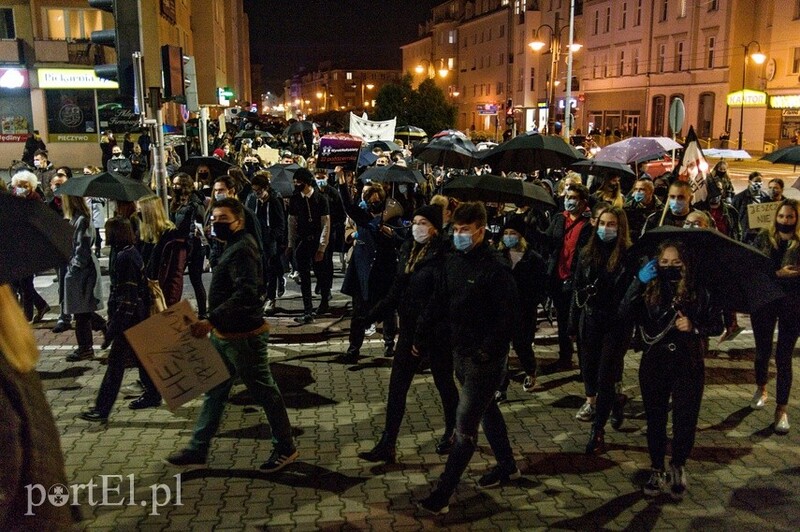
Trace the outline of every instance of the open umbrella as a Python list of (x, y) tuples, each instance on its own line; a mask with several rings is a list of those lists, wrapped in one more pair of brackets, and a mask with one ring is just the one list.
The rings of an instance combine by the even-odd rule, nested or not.
[(235, 136), (235, 138), (254, 138), (259, 135), (263, 138), (267, 139), (275, 137), (271, 133), (264, 131), (250, 129), (252, 130), (245, 130), (238, 132)]
[(580, 173), (585, 173), (599, 176), (618, 175), (621, 177), (628, 176), (632, 178), (636, 177), (635, 173), (629, 165), (610, 161), (599, 161), (595, 159), (586, 159), (574, 163), (569, 167)]
[(378, 158), (378, 156), (370, 151), (362, 149), (359, 154), (358, 165), (359, 168), (372, 165)]
[(529, 205), (552, 209), (556, 206), (553, 197), (541, 186), (516, 179), (484, 174), (457, 177), (443, 187), (443, 194), (469, 201), (485, 201), (490, 202), (513, 203), (520, 205)]
[(595, 156), (595, 160), (617, 162), (625, 164), (633, 164), (658, 158), (670, 151), (683, 149), (682, 145), (667, 137), (631, 137), (621, 141), (611, 144), (601, 149)]
[(294, 191), (293, 175), (301, 167), (295, 163), (287, 164), (281, 164), (279, 163), (266, 168), (266, 171), (271, 173), (270, 183), (271, 187), (277, 192), (284, 196), (292, 195)]
[(397, 144), (391, 141), (379, 140), (368, 142), (367, 147), (370, 151), (376, 147), (380, 148), (382, 151), (386, 151), (390, 152), (395, 151), (402, 151), (402, 148)]
[(233, 166), (233, 165), (223, 160), (213, 157), (195, 156), (197, 157), (190, 157), (179, 167), (178, 172), (185, 172), (191, 176), (195, 175), (198, 167), (204, 165), (208, 167), (211, 172), (212, 177), (217, 177), (226, 174), (229, 168)]
[(629, 257), (653, 256), (658, 245), (665, 240), (680, 240), (687, 248), (690, 255), (689, 259), (696, 274), (696, 283), (709, 289), (714, 303), (725, 310), (750, 313), (773, 301), (783, 297), (784, 293), (770, 275), (773, 267), (769, 258), (754, 248), (728, 237), (716, 230), (696, 228), (679, 228), (672, 226), (661, 226), (644, 233), (629, 251)]
[(308, 131), (313, 131), (315, 127), (313, 122), (307, 121), (296, 121), (289, 125), (284, 131), (284, 135), (287, 136)]
[(800, 162), (800, 146), (795, 145), (791, 146), (785, 147), (763, 156), (760, 160), (764, 160), (778, 164), (789, 164), (797, 166)]
[(140, 181), (110, 172), (104, 172), (99, 174), (74, 177), (66, 181), (55, 191), (55, 195), (69, 195), (73, 196), (105, 198), (122, 201), (134, 201), (154, 193)]
[(430, 142), (413, 150), (414, 157), (422, 161), (434, 165), (462, 169), (468, 169), (474, 164), (477, 151), (473, 143), (465, 137), (457, 135), (449, 135), (435, 138)]
[(584, 158), (584, 156), (560, 137), (556, 136), (545, 136), (537, 133), (530, 132), (519, 135), (489, 150), (480, 153), (480, 162), (490, 165), (494, 172), (521, 172), (526, 173), (536, 170), (544, 170), (550, 168), (563, 168)]
[(2, 254), (0, 261), (0, 284), (10, 283), (47, 269), (67, 263), (72, 255), (72, 245), (73, 229), (70, 224), (42, 202), (17, 197), (6, 194), (0, 194), (0, 247)]
[(369, 168), (359, 176), (359, 180), (386, 183), (409, 183), (413, 184), (426, 182), (424, 177), (419, 171), (395, 164), (387, 166)]
[(412, 139), (416, 140), (420, 140), (429, 136), (422, 128), (414, 126), (408, 126), (401, 126), (395, 129), (395, 138), (403, 139), (408, 143), (410, 143)]

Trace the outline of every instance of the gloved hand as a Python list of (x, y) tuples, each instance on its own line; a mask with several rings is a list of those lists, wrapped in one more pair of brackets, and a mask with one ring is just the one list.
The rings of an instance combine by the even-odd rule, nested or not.
[(639, 280), (643, 283), (647, 284), (657, 276), (657, 259), (654, 258), (648, 262), (639, 270), (638, 275)]

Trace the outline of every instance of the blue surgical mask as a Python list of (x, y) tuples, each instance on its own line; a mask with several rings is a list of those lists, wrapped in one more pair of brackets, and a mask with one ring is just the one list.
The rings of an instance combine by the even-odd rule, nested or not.
[(644, 191), (635, 191), (632, 196), (633, 200), (638, 203), (642, 202), (645, 198), (645, 194)]
[(454, 247), (459, 251), (465, 251), (469, 249), (473, 244), (472, 237), (473, 233), (453, 233), (453, 239)]
[(565, 209), (570, 212), (574, 212), (576, 209), (578, 204), (577, 200), (571, 199), (566, 199), (564, 203)]
[(669, 207), (672, 214), (677, 215), (682, 214), (686, 206), (686, 200), (679, 200), (676, 198), (670, 198), (669, 201)]
[(599, 238), (604, 242), (611, 242), (617, 238), (618, 231), (616, 227), (599, 226), (596, 231)]
[(504, 244), (507, 248), (514, 248), (518, 245), (520, 240), (518, 236), (514, 235), (503, 235), (502, 240)]
[(323, 180), (316, 180), (316, 183), (319, 188), (322, 188), (327, 185), (327, 180)]
[(362, 209), (366, 211), (368, 208), (367, 202), (363, 199), (359, 202), (358, 206)]
[(227, 194), (221, 193), (217, 193), (214, 195), (215, 201), (220, 201), (226, 198), (227, 196)]

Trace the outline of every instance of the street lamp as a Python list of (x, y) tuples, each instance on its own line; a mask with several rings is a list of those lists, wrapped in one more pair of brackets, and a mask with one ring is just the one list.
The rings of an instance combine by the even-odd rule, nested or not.
[[(534, 33), (534, 41), (529, 43), (529, 47), (536, 52), (541, 52), (549, 43), (549, 51), (552, 55), (549, 86), (548, 87), (548, 133), (553, 134), (556, 113), (555, 88), (559, 83), (558, 78), (558, 64), (562, 51), (562, 34), (566, 29), (569, 35), (567, 49), (568, 54), (567, 61), (568, 66), (566, 92), (565, 113), (565, 126), (563, 130), (564, 135), (568, 142), (571, 128), (571, 112), (572, 58), (573, 53), (581, 49), (583, 45), (573, 42), (574, 32), (573, 8), (571, 5), (570, 20), (570, 25), (560, 27), (560, 13), (556, 12), (554, 27), (543, 23)], [(540, 38), (540, 32), (545, 29), (549, 30), (550, 39), (548, 43)]]
[[(437, 71), (435, 70), (431, 61), (426, 59), (422, 59), (419, 64), (416, 65), (415, 70), (416, 73), (421, 75), (427, 72), (428, 77), (432, 79), (435, 78)], [(438, 69), (438, 73), (441, 78), (446, 78), (449, 73), (449, 68), (445, 67), (444, 59), (440, 59), (440, 68)], [(422, 64), (427, 62), (427, 67)]]
[(371, 90), (376, 86), (372, 83), (365, 83), (366, 79), (366, 74), (365, 74), (361, 84), (361, 99), (362, 107), (368, 107), (368, 106), (365, 102), (365, 87), (367, 90)]
[[(746, 78), (747, 69), (750, 57), (756, 64), (760, 65), (764, 63), (766, 59), (766, 55), (761, 52), (760, 45), (757, 41), (753, 40), (745, 44), (741, 45), (744, 50), (744, 62), (742, 74), (742, 88), (740, 106), (740, 121), (738, 135), (738, 149), (743, 150), (743, 119), (745, 98)], [(756, 45), (756, 52), (749, 54), (749, 49), (751, 45)]]

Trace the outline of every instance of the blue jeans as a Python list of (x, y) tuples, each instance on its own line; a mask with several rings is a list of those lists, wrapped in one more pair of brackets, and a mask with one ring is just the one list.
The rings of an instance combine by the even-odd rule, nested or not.
[(211, 440), (219, 428), (224, 408), (235, 378), (238, 373), (255, 401), (263, 407), (273, 435), (272, 440), (277, 450), (287, 453), (295, 449), (287, 412), (279, 389), (271, 373), (267, 352), (269, 333), (264, 333), (251, 337), (232, 340), (221, 339), (212, 332), (211, 341), (222, 357), (231, 374), (231, 378), (212, 389), (206, 393), (201, 411), (195, 426), (194, 434), (189, 444), (189, 449), (207, 453)]
[(470, 357), (457, 354), (454, 356), (455, 374), (462, 386), (456, 416), (455, 441), (436, 490), (447, 497), (453, 493), (477, 446), (478, 426), (481, 425), (500, 468), (510, 473), (516, 470), (516, 464), (508, 438), (507, 428), (500, 410), (493, 398), (504, 377), (508, 354), (485, 362), (477, 361)]

